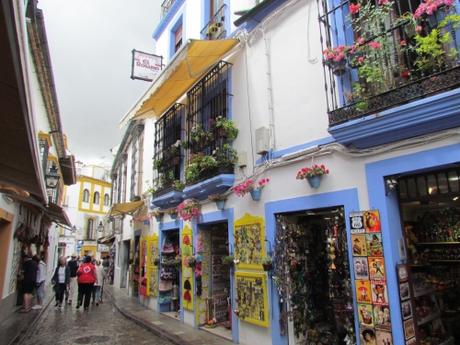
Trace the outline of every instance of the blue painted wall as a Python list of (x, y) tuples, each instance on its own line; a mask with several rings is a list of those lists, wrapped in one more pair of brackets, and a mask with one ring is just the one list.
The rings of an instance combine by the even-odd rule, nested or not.
[(396, 265), (401, 259), (399, 251), (399, 242), (402, 238), (402, 228), (400, 220), (400, 215), (397, 197), (395, 192), (385, 196), (385, 190), (384, 177), (388, 176), (436, 167), (457, 162), (460, 160), (460, 144), (456, 144), (392, 158), (370, 163), (366, 165), (366, 174), (368, 189), (370, 208), (375, 208), (380, 211), (387, 280), (388, 284), (391, 317), (392, 321), (393, 341), (394, 344), (404, 344), (404, 337), (401, 318), (396, 272)]
[[(199, 226), (208, 225), (215, 223), (227, 223), (228, 227), (228, 233), (229, 247), (231, 252), (233, 252), (234, 244), (233, 227), (234, 229), (234, 212), (233, 208), (220, 211), (205, 213), (201, 215), (198, 221), (195, 220), (192, 222), (194, 247), (196, 249)], [(239, 343), (239, 328), (238, 319), (234, 313), (232, 313), (232, 338), (234, 343)], [(234, 278), (233, 271), (231, 275), (230, 284), (231, 299), (232, 309), (236, 304), (236, 294)], [(195, 304), (195, 314), (196, 312), (196, 302)], [(195, 284), (196, 287), (196, 281)]]
[[(354, 271), (352, 261), (351, 234), (350, 236), (349, 222), (346, 221), (350, 212), (359, 210), (359, 203), (357, 189), (348, 189), (339, 191), (320, 194), (277, 201), (269, 202), (265, 204), (266, 237), (272, 248), (274, 250), (275, 237), (276, 233), (276, 224), (275, 215), (279, 213), (284, 213), (330, 207), (340, 206), (344, 207), (348, 246), (348, 251), (352, 288), (352, 293), (354, 301), (355, 323), (355, 329), (358, 330), (357, 307), (355, 298)], [(280, 313), (278, 301), (279, 301), (279, 296), (271, 278), (269, 276), (269, 299), (271, 320), (270, 320), (272, 332), (272, 345), (287, 345), (289, 341), (287, 336), (281, 336), (280, 332), (279, 319)]]

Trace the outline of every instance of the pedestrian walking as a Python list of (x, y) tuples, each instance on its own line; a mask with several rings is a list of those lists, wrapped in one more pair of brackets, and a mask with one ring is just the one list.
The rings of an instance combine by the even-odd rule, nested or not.
[(32, 306), (31, 305), (33, 296), (32, 295), (36, 282), (38, 266), (36, 262), (32, 258), (30, 254), (23, 253), (23, 278), (22, 282), (23, 296), (23, 306), (21, 312), (25, 313), (30, 311)]
[(104, 282), (104, 271), (100, 261), (96, 261), (96, 276), (97, 278), (95, 284), (95, 303), (97, 307), (100, 303), (102, 303), (102, 295), (101, 295)]
[(85, 256), (82, 263), (79, 267), (77, 271), (78, 282), (79, 286), (79, 295), (77, 305), (77, 310), (81, 306), (83, 301), (84, 309), (88, 310), (90, 302), (92, 290), (95, 282), (97, 278), (96, 275), (96, 271), (95, 267), (91, 262), (91, 256)]
[(38, 266), (36, 282), (36, 295), (37, 303), (36, 305), (31, 308), (33, 309), (41, 309), (43, 306), (45, 290), (46, 272), (47, 271), (46, 264), (44, 261), (44, 253), (42, 253), (39, 258), (36, 254), (33, 258), (37, 263)]
[(67, 289), (70, 282), (70, 270), (66, 263), (66, 258), (63, 256), (59, 258), (58, 265), (55, 270), (54, 274), (52, 278), (52, 282), (54, 286), (56, 303), (55, 304), (55, 308), (62, 311), (62, 305), (64, 297), (65, 292)]
[(76, 253), (75, 253), (71, 255), (71, 259), (68, 263), (68, 264), (70, 271), (70, 280), (68, 296), (69, 296), (68, 300), (68, 304), (71, 305), (72, 304), (72, 300), (75, 294), (75, 292), (77, 288), (77, 271), (79, 266)]

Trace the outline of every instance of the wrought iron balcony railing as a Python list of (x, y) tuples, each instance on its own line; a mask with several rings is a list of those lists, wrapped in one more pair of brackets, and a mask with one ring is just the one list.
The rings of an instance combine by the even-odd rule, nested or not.
[(176, 0), (164, 0), (161, 6), (161, 18), (162, 18), (166, 15), (173, 4)]
[(202, 37), (206, 37), (206, 39), (213, 40), (221, 39), (226, 37), (225, 22), (226, 6), (224, 3), (217, 11), (211, 19), (206, 25), (200, 32)]
[(460, 83), (459, 37), (460, 17), (456, 12), (457, 0), (359, 0), (355, 1), (325, 0), (317, 0), (318, 4), (326, 93), (330, 126), (370, 114), (439, 92), (459, 87)]
[(176, 182), (180, 180), (181, 176), (182, 144), (181, 145), (182, 127), (182, 121), (185, 111), (185, 106), (181, 104), (175, 104), (155, 123), (155, 136), (154, 171), (156, 179), (155, 184), (157, 187), (157, 194), (161, 193), (165, 190), (172, 188)]

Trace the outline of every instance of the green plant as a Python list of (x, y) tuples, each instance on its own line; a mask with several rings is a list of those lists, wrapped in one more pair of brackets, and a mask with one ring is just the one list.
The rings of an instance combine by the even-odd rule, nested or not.
[(273, 259), (271, 257), (265, 256), (263, 258), (262, 256), (261, 262), (263, 265), (266, 264), (273, 264)]
[(195, 124), (192, 128), (190, 132), (190, 140), (195, 143), (207, 143), (213, 139), (213, 135), (210, 131), (205, 131), (203, 128), (200, 124)]
[(234, 121), (230, 120), (223, 116), (218, 116), (215, 121), (215, 128), (216, 128), (220, 130), (220, 135), (224, 136), (228, 141), (232, 141), (235, 140), (238, 134), (238, 130), (234, 125)]
[(415, 65), (420, 71), (428, 71), (440, 69), (445, 66), (447, 58), (455, 56), (457, 52), (454, 48), (447, 53), (443, 46), (448, 44), (453, 40), (449, 32), (441, 33), (439, 29), (432, 29), (430, 33), (425, 36), (418, 34), (415, 37), (415, 51), (417, 54)]
[(203, 173), (217, 168), (218, 164), (215, 158), (211, 156), (206, 156), (201, 154), (197, 154), (191, 159), (189, 163), (185, 169), (185, 175), (186, 183), (191, 183), (197, 181), (201, 177)]
[(238, 160), (238, 156), (236, 150), (229, 144), (227, 143), (217, 148), (213, 151), (212, 156), (214, 157), (217, 162), (218, 166), (232, 166), (236, 164)]
[(163, 157), (155, 160), (154, 159), (153, 164), (154, 168), (159, 171), (160, 169), (161, 171), (164, 161)]
[(212, 194), (208, 196), (208, 199), (211, 201), (215, 201), (213, 202), (220, 201), (224, 201), (228, 198), (227, 197), (221, 194)]
[(221, 257), (221, 261), (223, 265), (232, 266), (233, 266), (235, 262), (234, 262), (235, 260), (233, 255), (229, 255), (227, 256), (223, 256)]
[(182, 181), (178, 180), (175, 180), (173, 186), (174, 184), (174, 188), (179, 191), (183, 191), (183, 190), (185, 186), (185, 185)]

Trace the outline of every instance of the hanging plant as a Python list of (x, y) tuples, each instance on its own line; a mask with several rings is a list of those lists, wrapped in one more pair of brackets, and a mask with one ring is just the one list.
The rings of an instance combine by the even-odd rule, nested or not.
[(262, 264), (264, 271), (271, 271), (273, 268), (273, 261), (271, 257), (263, 257), (262, 260)]
[(319, 188), (321, 181), (322, 176), (328, 174), (329, 174), (329, 170), (323, 165), (318, 165), (316, 164), (310, 167), (301, 168), (297, 173), (296, 178), (301, 180), (306, 179), (312, 188)]
[(201, 211), (201, 207), (200, 203), (196, 200), (192, 199), (187, 199), (180, 203), (177, 207), (177, 212), (181, 218), (185, 221), (189, 221), (200, 216)]
[(235, 140), (238, 134), (238, 129), (234, 126), (234, 122), (231, 120), (223, 116), (218, 116), (215, 121), (215, 128), (218, 129), (219, 136), (220, 136), (226, 139), (231, 142), (231, 141)]
[(222, 210), (226, 207), (225, 206), (226, 197), (220, 194), (212, 194), (208, 196), (208, 199), (215, 202), (217, 209)]
[(260, 200), (261, 192), (264, 187), (270, 182), (269, 178), (264, 178), (260, 180), (256, 182), (256, 181), (252, 179), (248, 179), (233, 187), (231, 189), (237, 196), (242, 197), (249, 193), (250, 193), (252, 198), (256, 201)]
[(158, 208), (156, 208), (150, 212), (151, 216), (155, 217), (156, 221), (159, 222), (162, 220), (164, 212), (163, 212)]

